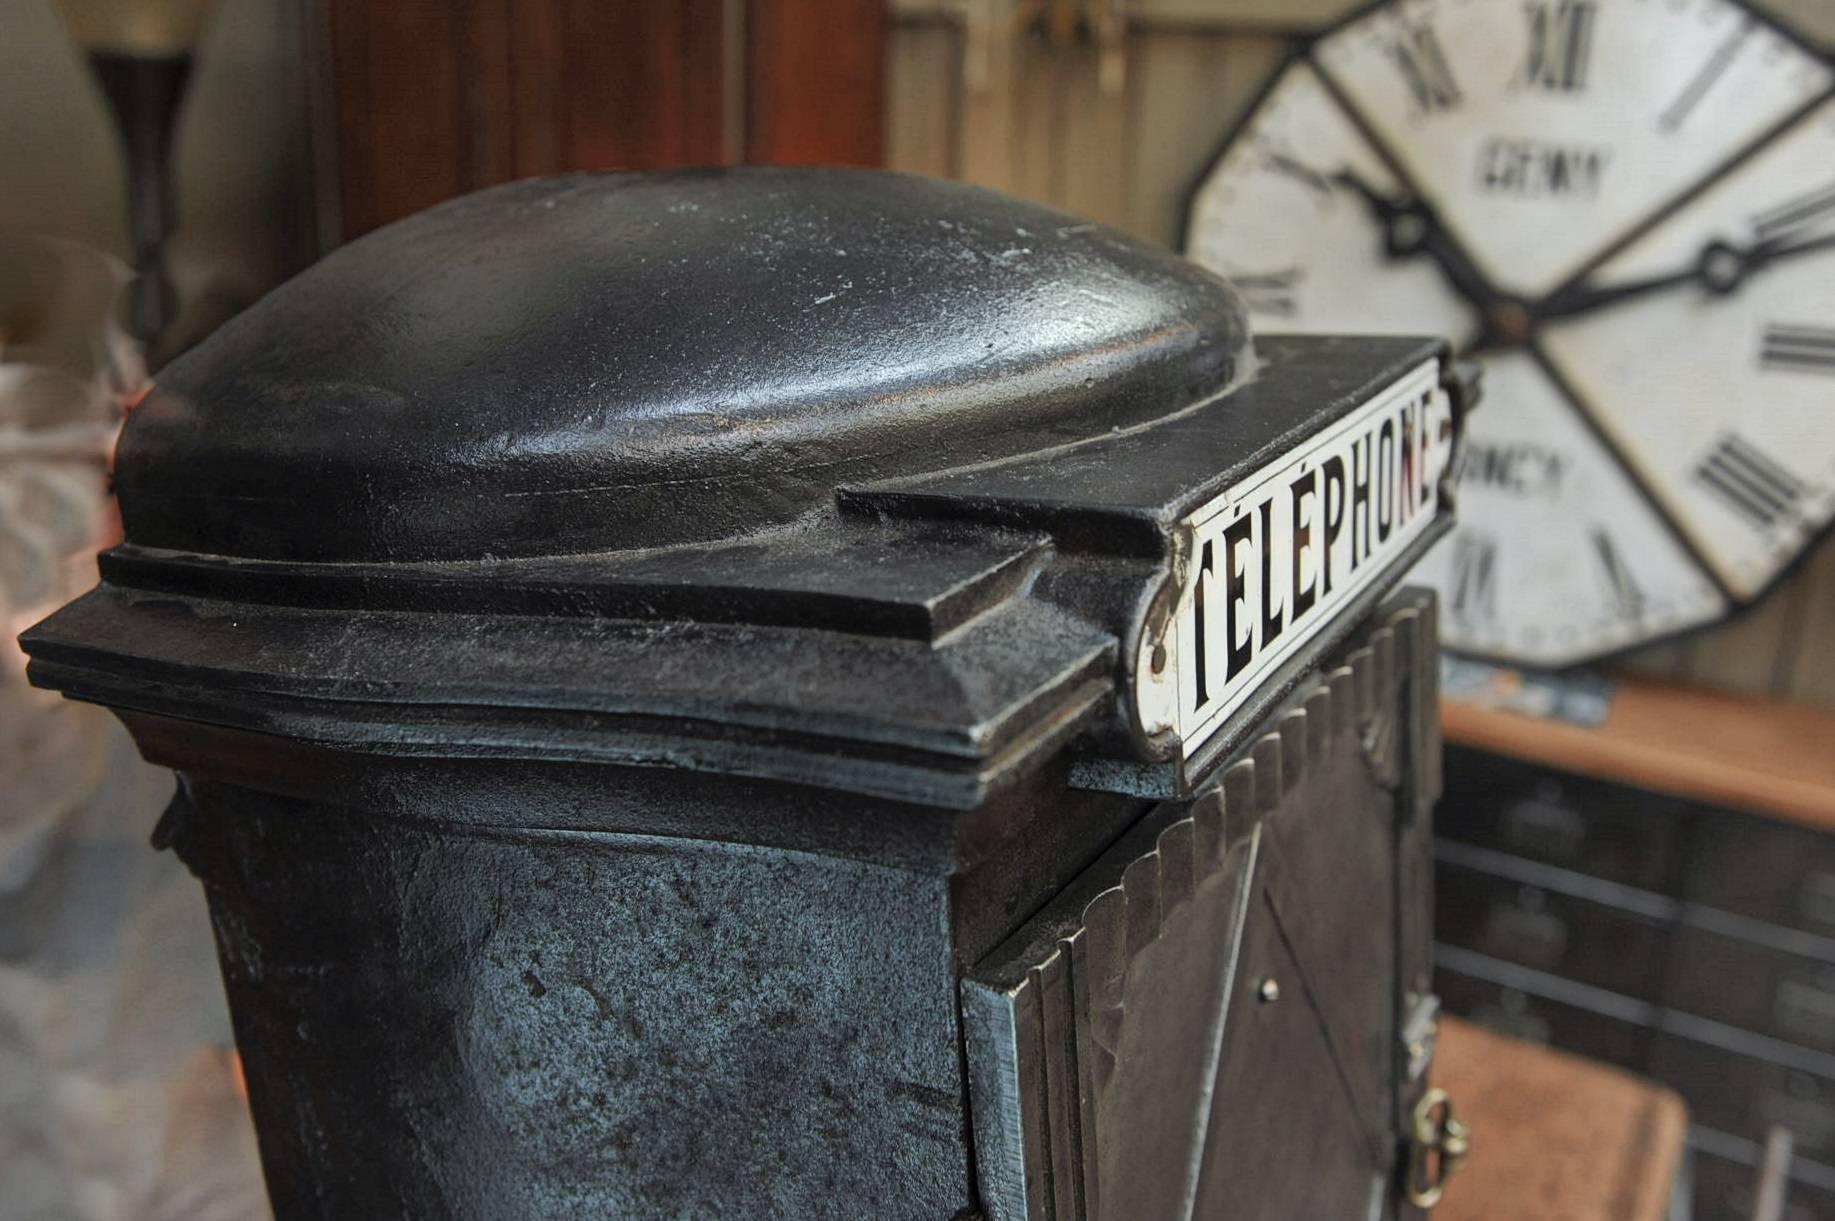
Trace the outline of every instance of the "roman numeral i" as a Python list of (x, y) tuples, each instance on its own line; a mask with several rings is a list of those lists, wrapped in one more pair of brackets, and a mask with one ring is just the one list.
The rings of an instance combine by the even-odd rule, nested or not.
[(1707, 59), (1698, 68), (1671, 102), (1658, 116), (1657, 127), (1665, 133), (1673, 133), (1679, 130), (1702, 100), (1722, 77), (1744, 48), (1749, 37), (1757, 27), (1753, 19), (1749, 18), (1717, 45)]
[(1525, 6), (1529, 38), (1524, 80), (1529, 87), (1555, 92), (1574, 92), (1585, 88), (1597, 7), (1593, 0), (1531, 0)]
[(1642, 615), (1645, 604), (1644, 593), (1625, 564), (1611, 537), (1605, 530), (1595, 527), (1590, 532), (1591, 540), (1600, 565), (1608, 600), (1619, 615), (1626, 619), (1637, 619)]

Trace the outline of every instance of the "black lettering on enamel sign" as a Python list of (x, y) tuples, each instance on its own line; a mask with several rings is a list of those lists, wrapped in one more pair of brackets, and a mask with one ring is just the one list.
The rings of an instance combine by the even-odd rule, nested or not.
[(1346, 502), (1345, 493), (1346, 481), (1344, 460), (1339, 456), (1333, 455), (1320, 464), (1324, 487), (1325, 515), (1324, 536), (1320, 565), (1322, 577), (1322, 595), (1330, 595), (1332, 588), (1332, 558), (1337, 550), (1336, 544), (1343, 528)]
[(1232, 681), (1247, 668), (1253, 656), (1254, 642), (1253, 616), (1249, 611), (1245, 577), (1250, 565), (1242, 553), (1252, 543), (1253, 519), (1250, 514), (1243, 514), (1223, 530), (1226, 579), (1226, 606), (1225, 629), (1228, 665), (1227, 678)]
[(1353, 441), (1350, 452), (1352, 473), (1351, 480), (1352, 487), (1350, 567), (1353, 573), (1370, 549), (1371, 488), (1371, 452), (1373, 439), (1368, 435)]
[[(1451, 412), (1437, 360), (1425, 362), (1282, 458), (1243, 479), (1186, 519), (1193, 561), (1169, 636), (1171, 681), (1177, 684), (1176, 725), (1188, 754), (1315, 632), (1343, 610), (1358, 593), (1401, 563), (1409, 547), (1437, 518), (1437, 491), (1451, 455)], [(1164, 700), (1164, 670), (1154, 689)]]
[(1289, 484), (1291, 503), (1289, 517), (1292, 541), (1291, 564), (1291, 619), (1296, 623), (1314, 606), (1316, 595), (1317, 576), (1310, 571), (1311, 556), (1317, 551), (1313, 544), (1315, 511), (1311, 505), (1316, 502), (1316, 472), (1308, 470)]
[(1400, 416), (1402, 473), (1401, 478), (1401, 512), (1404, 523), (1417, 509), (1417, 479), (1420, 439), (1417, 404), (1409, 403), (1403, 407)]
[(1272, 569), (1276, 559), (1274, 540), (1273, 516), (1275, 509), (1275, 501), (1272, 497), (1260, 503), (1260, 600), (1262, 604), (1261, 631), (1258, 648), (1265, 649), (1281, 636), (1284, 624), (1284, 609), (1277, 599)]
[(1199, 571), (1194, 590), (1194, 676), (1197, 684), (1195, 707), (1201, 710), (1209, 704), (1211, 697), (1209, 679), (1210, 660), (1208, 631), (1210, 586), (1214, 575), (1214, 541), (1206, 540), (1201, 548)]

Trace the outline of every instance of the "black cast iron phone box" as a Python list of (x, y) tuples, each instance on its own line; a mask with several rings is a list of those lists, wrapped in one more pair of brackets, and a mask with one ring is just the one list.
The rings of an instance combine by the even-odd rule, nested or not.
[(1328, 1218), (1394, 1216), (1430, 1192), (1404, 1148), (1429, 1051), (1427, 810), (1438, 788), (1433, 602), (1393, 584), (1451, 520), (1444, 484), (1468, 393), (1439, 342), (1389, 338), (1250, 338), (1238, 299), (1220, 279), (1108, 229), (962, 185), (870, 172), (751, 169), (528, 181), (452, 202), (353, 243), (274, 293), (170, 368), (124, 432), (117, 468), (126, 543), (104, 557), (102, 585), (26, 634), (34, 681), (112, 707), (181, 787), (157, 832), (204, 880), (276, 1214), (281, 1218), (425, 1217)]

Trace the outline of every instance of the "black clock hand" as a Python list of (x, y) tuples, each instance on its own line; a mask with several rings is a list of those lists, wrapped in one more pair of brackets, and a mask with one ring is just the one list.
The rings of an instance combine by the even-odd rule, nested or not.
[(1422, 203), (1405, 197), (1392, 197), (1380, 191), (1349, 169), (1332, 174), (1332, 180), (1357, 194), (1383, 226), (1385, 253), (1397, 260), (1425, 253), (1436, 263), (1455, 290), (1483, 313), (1499, 302), (1499, 294), (1490, 286), (1489, 281), (1445, 230), (1432, 210)]
[(1568, 318), (1677, 287), (1693, 285), (1713, 295), (1731, 294), (1755, 272), (1773, 263), (1835, 247), (1835, 234), (1793, 242), (1783, 235), (1741, 249), (1717, 240), (1705, 246), (1692, 267), (1671, 273), (1615, 284), (1593, 287), (1582, 284), (1550, 296), (1530, 311), (1535, 320)]
[(1570, 318), (1613, 305), (1698, 281), (1698, 268), (1693, 267), (1677, 272), (1604, 286), (1576, 285), (1567, 290), (1556, 292), (1533, 307), (1532, 314), (1538, 320)]

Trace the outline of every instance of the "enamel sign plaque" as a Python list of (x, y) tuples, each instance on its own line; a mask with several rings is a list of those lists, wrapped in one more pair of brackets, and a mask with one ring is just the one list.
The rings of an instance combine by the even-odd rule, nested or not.
[(1153, 729), (1175, 728), (1189, 760), (1279, 667), (1385, 574), (1392, 577), (1411, 544), (1428, 532), (1440, 508), (1440, 483), (1453, 449), (1452, 410), (1437, 360), (1423, 363), (1299, 447), (1233, 486), (1186, 519), (1191, 541), (1185, 584), (1162, 645), (1166, 655), (1140, 668), (1142, 722)]

